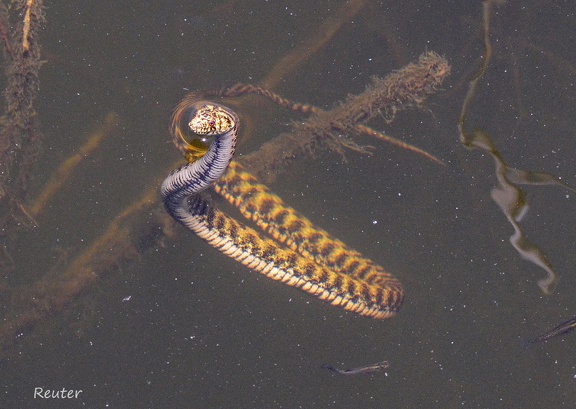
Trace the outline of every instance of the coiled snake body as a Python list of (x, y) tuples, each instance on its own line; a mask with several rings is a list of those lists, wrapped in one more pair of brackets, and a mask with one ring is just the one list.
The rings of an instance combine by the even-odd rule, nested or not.
[[(218, 250), (253, 270), (273, 279), (301, 289), (331, 304), (367, 317), (382, 319), (392, 316), (398, 311), (402, 303), (404, 294), (401, 284), (392, 275), (313, 224), (304, 217), (284, 204), (280, 198), (272, 193), (237, 163), (231, 162), (235, 149), (239, 123), (237, 115), (231, 110), (221, 105), (188, 97), (182, 101), (176, 110), (173, 119), (173, 129), (176, 139), (183, 139), (177, 145), (187, 144), (185, 151), (192, 146), (182, 137), (181, 132), (190, 132), (201, 139), (215, 138), (203, 156), (185, 153), (189, 161), (199, 158), (172, 171), (162, 184), (161, 193), (165, 208), (173, 218), (191, 230)], [(238, 209), (245, 217), (254, 221), (258, 226), (271, 235), (273, 239), (261, 235), (218, 210), (202, 196), (201, 192), (211, 186)], [(177, 123), (184, 113), (188, 130), (177, 129)]]

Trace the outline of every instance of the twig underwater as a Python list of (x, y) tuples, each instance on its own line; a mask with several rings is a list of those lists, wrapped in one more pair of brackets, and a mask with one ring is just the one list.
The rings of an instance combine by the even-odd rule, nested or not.
[[(44, 22), (44, 6), (42, 0), (15, 0), (9, 9), (4, 3), (0, 3), (0, 35), (2, 39), (2, 52), (6, 66), (7, 86), (4, 93), (5, 107), (0, 134), (0, 245), (4, 251), (0, 253), (0, 268), (8, 268), (9, 264), (5, 258), (11, 238), (27, 223), (19, 223), (22, 219), (28, 217), (23, 209), (33, 166), (37, 159), (42, 137), (39, 127), (34, 103), (36, 99), (39, 85), (38, 73), (42, 63), (40, 52), (39, 33), (41, 26)], [(13, 31), (8, 30), (14, 25)]]
[(119, 115), (114, 112), (110, 112), (105, 117), (102, 124), (93, 132), (89, 136), (86, 141), (72, 156), (65, 160), (55, 172), (44, 188), (35, 198), (31, 200), (30, 212), (33, 216), (37, 216), (45, 207), (47, 203), (55, 193), (63, 187), (70, 178), (73, 172), (88, 155), (98, 148), (101, 142), (110, 136), (113, 131), (116, 130), (119, 124)]
[[(444, 162), (433, 155), (421, 149), (375, 130), (361, 123), (372, 119), (373, 115), (365, 116), (360, 112), (353, 113), (359, 109), (371, 108), (380, 115), (385, 117), (388, 123), (392, 122), (396, 112), (411, 107), (421, 107), (425, 99), (424, 88), (428, 86), (433, 90), (439, 86), (450, 73), (450, 67), (447, 61), (435, 53), (429, 52), (421, 55), (418, 64), (410, 64), (401, 70), (408, 72), (413, 70), (412, 76), (415, 83), (419, 82), (421, 86), (415, 86), (415, 90), (420, 89), (423, 95), (419, 96), (409, 92), (401, 92), (391, 91), (394, 87), (402, 84), (402, 71), (398, 78), (386, 77), (384, 83), (377, 86), (382, 90), (387, 89), (391, 96), (397, 94), (401, 99), (396, 101), (397, 105), (389, 104), (388, 109), (393, 112), (387, 115), (377, 107), (359, 104), (356, 107), (350, 96), (345, 108), (341, 105), (340, 110), (348, 110), (352, 113), (348, 119), (348, 123), (342, 121), (333, 110), (327, 111), (312, 105), (288, 100), (263, 87), (239, 83), (223, 89), (206, 91), (201, 94), (206, 97), (216, 96), (222, 98), (235, 98), (246, 95), (253, 94), (266, 98), (286, 109), (312, 116), (301, 126), (308, 129), (303, 130), (300, 140), (305, 141), (312, 135), (316, 135), (317, 142), (308, 141), (311, 145), (320, 143), (325, 139), (329, 139), (328, 145), (330, 149), (342, 154), (344, 149), (349, 149), (358, 153), (370, 155), (374, 146), (361, 146), (352, 141), (351, 136), (363, 134), (416, 153), (440, 165), (445, 166)], [(378, 95), (378, 91), (374, 89), (378, 78), (374, 78), (374, 86), (368, 87), (362, 95)], [(420, 74), (415, 66), (421, 64)], [(251, 159), (242, 159), (248, 161)]]
[[(256, 152), (242, 156), (241, 163), (264, 183), (271, 183), (279, 171), (301, 158), (314, 153), (317, 150), (325, 149), (342, 154), (346, 148), (363, 153), (369, 152), (366, 148), (359, 145), (350, 138), (365, 131), (363, 123), (382, 115), (388, 123), (392, 122), (398, 113), (408, 108), (422, 106), (428, 96), (435, 92), (450, 73), (450, 66), (446, 59), (433, 52), (426, 52), (420, 56), (417, 62), (411, 63), (383, 78), (374, 78), (371, 84), (360, 94), (349, 97), (330, 111), (323, 111), (305, 104), (293, 103), (259, 88), (243, 84), (238, 84), (220, 91), (210, 91), (205, 95), (219, 95), (223, 97), (233, 97), (247, 93), (255, 93), (271, 99), (280, 105), (305, 113), (309, 112), (313, 115), (301, 124), (296, 124), (292, 133), (279, 135), (267, 142)], [(435, 163), (440, 161), (434, 157)]]

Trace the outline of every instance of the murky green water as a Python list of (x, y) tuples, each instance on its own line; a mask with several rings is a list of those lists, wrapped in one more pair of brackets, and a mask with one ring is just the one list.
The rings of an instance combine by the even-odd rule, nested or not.
[[(364, 9), (338, 32), (334, 38), (274, 89), (284, 96), (328, 108), (350, 93), (361, 93), (372, 75), (381, 76), (414, 60), (425, 50), (434, 50), (452, 61), (453, 74), (427, 105), (430, 111), (412, 110), (400, 114), (391, 127), (377, 121), (373, 127), (425, 149), (447, 163), (443, 168), (412, 153), (365, 138), (359, 142), (377, 146), (372, 157), (347, 152), (345, 163), (339, 156), (326, 153), (286, 171), (272, 187), (284, 200), (330, 232), (396, 274), (405, 285), (408, 298), (399, 316), (383, 322), (360, 318), (253, 273), (214, 250), (191, 233), (180, 231), (178, 239), (147, 253), (132, 266), (115, 271), (75, 305), (26, 332), (1, 362), (0, 407), (231, 408), (573, 407), (575, 401), (575, 334), (525, 348), (523, 342), (576, 315), (574, 194), (554, 187), (526, 187), (531, 208), (521, 223), (528, 238), (542, 248), (560, 277), (553, 295), (545, 297), (536, 284), (546, 273), (520, 257), (508, 240), (514, 231), (489, 195), (496, 182), (492, 158), (479, 151), (468, 151), (458, 144), (457, 122), (467, 85), (482, 55), (480, 5), (367, 2)], [(111, 219), (159, 177), (178, 156), (166, 132), (172, 108), (187, 91), (237, 82), (259, 82), (283, 55), (306, 40), (323, 20), (333, 15), (341, 2), (274, 2), (242, 1), (226, 3), (81, 2), (49, 5), (42, 44), (47, 62), (41, 72), (42, 86), (37, 106), (46, 140), (33, 188), (39, 189), (59, 163), (72, 153), (109, 111), (118, 112), (122, 125), (79, 167), (70, 183), (52, 201), (33, 231), (23, 234), (14, 258), (19, 272), (9, 283), (32, 283), (51, 270), (58, 271), (102, 232)], [(505, 160), (514, 167), (552, 173), (576, 186), (574, 101), (576, 96), (575, 14), (570, 2), (511, 1), (494, 9), (492, 40), (495, 54), (470, 112), (469, 125), (488, 132)], [(300, 117), (256, 100), (237, 109), (251, 134), (241, 142), (240, 153), (252, 151)], [(364, 377), (340, 377), (320, 367), (326, 363), (347, 369), (385, 360), (392, 364), (386, 372)], [(77, 399), (33, 399), (35, 388), (82, 390)]]

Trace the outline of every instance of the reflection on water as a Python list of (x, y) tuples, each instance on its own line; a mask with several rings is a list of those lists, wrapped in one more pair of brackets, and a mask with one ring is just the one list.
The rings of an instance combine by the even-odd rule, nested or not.
[[(341, 28), (331, 41), (280, 82), (275, 90), (289, 98), (325, 107), (363, 90), (372, 75), (383, 76), (429, 49), (444, 55), (453, 65), (453, 77), (425, 111), (416, 110), (400, 114), (390, 126), (378, 122), (372, 126), (420, 147), (447, 162), (445, 168), (392, 146), (378, 145), (372, 157), (346, 152), (346, 160), (325, 153), (290, 170), (271, 186), (284, 200), (334, 235), (394, 271), (406, 286), (407, 304), (395, 319), (384, 322), (369, 321), (318, 303), (292, 289), (258, 277), (190, 235), (162, 243), (93, 286), (90, 293), (32, 332), (23, 331), (0, 365), (7, 378), (0, 400), (6, 407), (39, 407), (33, 399), (34, 387), (80, 389), (85, 406), (146, 407), (218, 407), (511, 407), (544, 406), (569, 407), (574, 401), (572, 335), (524, 348), (519, 339), (538, 336), (576, 312), (571, 274), (574, 263), (573, 193), (545, 187), (525, 187), (531, 208), (521, 223), (528, 238), (542, 247), (559, 277), (557, 289), (547, 297), (534, 285), (542, 270), (522, 259), (508, 241), (510, 226), (489, 196), (497, 182), (492, 159), (458, 144), (457, 122), (468, 81), (477, 69), (481, 53), (481, 6), (366, 3), (359, 13)], [(191, 91), (236, 82), (259, 82), (275, 62), (314, 33), (319, 20), (331, 17), (333, 2), (292, 2), (290, 6), (233, 1), (220, 6), (189, 4), (92, 3), (49, 7), (42, 45), (49, 62), (41, 69), (41, 102), (37, 106), (46, 140), (35, 182), (38, 190), (60, 163), (73, 152), (87, 131), (109, 112), (117, 112), (122, 125), (99, 150), (86, 159), (67, 186), (49, 204), (35, 229), (23, 235), (13, 255), (19, 276), (5, 278), (8, 285), (35, 282), (58, 263), (66, 263), (102, 234), (111, 219), (164, 176), (177, 156), (169, 144), (167, 129), (171, 108), (182, 96), (181, 83), (171, 89), (159, 75), (185, 66)], [(575, 141), (573, 114), (574, 16), (570, 6), (533, 1), (497, 4), (493, 18), (493, 56), (468, 116), (470, 123), (488, 133), (507, 163), (552, 174), (573, 186)], [(257, 121), (249, 146), (239, 147), (242, 155), (287, 129), (294, 117), (265, 102), (249, 100), (239, 106), (239, 114)], [(354, 368), (383, 358), (389, 360), (388, 377), (334, 377), (320, 367), (327, 361), (337, 368)], [(209, 37), (164, 23), (183, 16), (213, 23), (217, 31)], [(4, 299), (2, 313), (12, 314), (13, 304)], [(61, 408), (62, 402), (46, 401), (41, 406)]]

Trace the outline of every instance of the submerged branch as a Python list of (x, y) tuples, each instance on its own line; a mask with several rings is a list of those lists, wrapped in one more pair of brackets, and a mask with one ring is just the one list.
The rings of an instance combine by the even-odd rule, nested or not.
[(299, 159), (313, 154), (320, 148), (342, 153), (343, 147), (362, 150), (360, 146), (356, 145), (348, 136), (361, 133), (357, 125), (370, 120), (379, 115), (383, 115), (387, 122), (391, 122), (399, 112), (409, 107), (421, 106), (429, 95), (436, 91), (450, 72), (450, 66), (446, 60), (434, 52), (428, 52), (421, 55), (418, 62), (409, 64), (399, 70), (388, 75), (382, 79), (374, 78), (372, 84), (361, 94), (349, 97), (345, 101), (329, 111), (314, 109), (310, 118), (304, 122), (295, 126), (293, 132), (280, 135), (266, 143), (256, 152), (246, 155), (238, 160), (252, 173), (265, 183), (270, 183), (279, 172)]
[(34, 105), (39, 85), (38, 73), (42, 64), (38, 39), (40, 26), (44, 21), (44, 8), (42, 0), (13, 1), (12, 12), (20, 18), (13, 32), (9, 32), (10, 22), (10, 15), (5, 5), (0, 4), (0, 33), (3, 39), (3, 53), (5, 61), (5, 72), (7, 79), (7, 87), (4, 93), (5, 101), (5, 113), (2, 119), (2, 127), (0, 131), (0, 245), (6, 246), (6, 240), (18, 228), (19, 220), (23, 215), (22, 207), (30, 178), (33, 165), (37, 159), (41, 137)]

